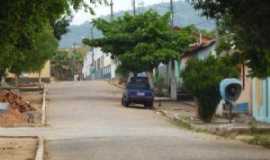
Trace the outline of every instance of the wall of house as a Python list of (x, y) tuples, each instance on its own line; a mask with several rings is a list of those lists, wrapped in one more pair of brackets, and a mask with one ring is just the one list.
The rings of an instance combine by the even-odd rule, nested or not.
[(207, 57), (211, 55), (215, 55), (215, 51), (216, 45), (217, 44), (212, 45), (206, 48), (200, 50), (195, 53), (194, 53), (190, 56), (182, 57), (180, 61), (178, 67), (179, 65), (178, 73), (176, 73), (178, 82), (180, 87), (181, 87), (183, 82), (182, 83), (181, 73), (185, 68), (189, 59), (192, 58), (196, 58), (202, 60), (206, 59)]
[[(51, 69), (50, 71), (51, 67), (50, 69), (51, 66), (50, 61), (47, 61), (44, 66), (42, 70), (41, 71), (41, 75), (40, 73), (41, 78), (50, 78), (51, 76)], [(39, 73), (37, 72), (33, 73), (22, 73), (21, 77), (23, 78), (27, 78), (32, 79), (39, 78)], [(8, 73), (7, 78), (15, 78), (15, 75), (11, 73)]]
[(252, 80), (253, 85), (252, 94), (252, 111), (254, 118), (258, 121), (270, 123), (270, 103), (269, 99), (270, 91), (270, 78), (264, 79), (265, 80), (253, 78), (255, 79)]
[[(47, 61), (42, 70), (41, 71), (41, 78), (50, 78), (51, 74), (50, 69), (50, 61)], [(37, 73), (26, 73), (22, 75), (24, 75), (29, 78), (38, 78), (39, 77), (39, 73), (35, 72)]]
[(242, 104), (246, 104), (249, 106), (247, 106), (249, 110), (250, 114), (252, 111), (252, 78), (249, 77), (248, 74), (249, 69), (245, 66), (241, 66), (241, 71), (240, 78), (242, 82), (243, 89), (240, 97), (238, 101), (237, 102), (237, 103)]
[(197, 52), (199, 53), (194, 54), (195, 57), (201, 60), (203, 60), (207, 58), (207, 57), (211, 55), (215, 55), (215, 51), (216, 45), (215, 43), (214, 45), (212, 45), (206, 48), (202, 49), (199, 51)]
[[(110, 54), (106, 54), (99, 48), (94, 48), (93, 53), (91, 52), (93, 51), (88, 52), (84, 59), (83, 72), (85, 79), (111, 79), (116, 77), (115, 71), (116, 72), (117, 65), (115, 61), (111, 59), (111, 55)], [(94, 60), (92, 63), (92, 59)], [(93, 55), (94, 53), (94, 57)]]
[(92, 61), (92, 52), (88, 52), (84, 58), (84, 62), (82, 70), (83, 75), (85, 79), (89, 78), (91, 74), (92, 70), (91, 71), (92, 67), (91, 69)]

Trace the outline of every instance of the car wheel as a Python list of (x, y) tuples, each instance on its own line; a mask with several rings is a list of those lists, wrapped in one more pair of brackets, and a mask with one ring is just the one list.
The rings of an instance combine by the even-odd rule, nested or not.
[(127, 99), (123, 98), (122, 100), (122, 104), (124, 107), (128, 107), (130, 103)]
[(122, 97), (121, 102), (121, 103), (124, 107), (124, 97)]

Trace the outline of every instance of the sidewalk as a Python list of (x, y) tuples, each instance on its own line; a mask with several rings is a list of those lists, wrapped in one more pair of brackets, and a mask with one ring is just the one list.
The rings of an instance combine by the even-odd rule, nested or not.
[(172, 102), (166, 101), (168, 102), (162, 102), (162, 106), (156, 105), (156, 110), (171, 120), (172, 120), (189, 129), (191, 129), (197, 131), (202, 131), (214, 134), (223, 136), (227, 136), (233, 134), (246, 134), (254, 132), (254, 131), (259, 132), (269, 132), (270, 130), (270, 124), (265, 124), (257, 122), (253, 122), (255, 121), (249, 116), (244, 115), (240, 116), (239, 117), (234, 119), (232, 123), (229, 123), (229, 120), (225, 118), (219, 117), (214, 117), (212, 123), (205, 123), (199, 120), (196, 115), (196, 106), (194, 102)]
[[(177, 101), (173, 101), (167, 97), (155, 97), (155, 105), (156, 111), (161, 113), (168, 118), (179, 123), (185, 127), (194, 130), (198, 131), (202, 131), (218, 135), (224, 136), (234, 134), (244, 134), (254, 132), (254, 131), (259, 132), (270, 132), (270, 124), (259, 123), (254, 121), (251, 116), (247, 115), (241, 115), (234, 119), (232, 123), (229, 123), (229, 120), (223, 117), (214, 117), (212, 122), (207, 124), (199, 120), (196, 114), (196, 104), (191, 101), (183, 101), (179, 102)], [(114, 86), (118, 88), (124, 88), (124, 84), (119, 84), (118, 81), (111, 80), (109, 83)]]

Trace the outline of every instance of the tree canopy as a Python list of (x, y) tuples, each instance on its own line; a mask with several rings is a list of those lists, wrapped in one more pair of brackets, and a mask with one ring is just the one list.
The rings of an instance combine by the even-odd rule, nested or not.
[(211, 56), (204, 60), (201, 60), (194, 58), (188, 61), (187, 65), (185, 69), (181, 74), (183, 78), (184, 83), (184, 87), (196, 97), (197, 102), (199, 106), (198, 110), (198, 114), (202, 120), (206, 122), (210, 122), (216, 110), (216, 108), (221, 99), (219, 91), (219, 85), (222, 80), (226, 78), (239, 78), (239, 72), (237, 68), (233, 63), (230, 57), (224, 57), (220, 58), (220, 57), (216, 58)]
[(72, 76), (75, 74), (80, 74), (80, 73), (82, 70), (82, 66), (85, 54), (87, 48), (75, 48), (77, 49), (67, 50), (58, 50), (55, 54), (52, 59), (52, 69), (51, 67), (52, 74), (54, 77), (60, 80), (71, 80), (75, 77)]
[[(44, 1), (34, 0), (13, 0), (9, 1), (1, 1), (0, 10), (0, 60), (0, 76), (3, 76), (7, 68), (14, 73), (19, 73), (23, 71), (35, 71), (43, 65), (46, 59), (50, 58), (57, 47), (57, 42), (55, 38), (60, 39), (63, 34), (67, 32), (66, 28), (68, 25), (70, 20), (70, 16), (73, 10), (84, 8), (93, 12), (92, 8), (83, 0), (48, 0)], [(105, 0), (90, 0), (90, 4), (103, 2)]]
[(270, 76), (270, 36), (268, 36), (270, 32), (270, 1), (264, 0), (261, 1), (251, 0), (200, 0), (188, 0), (193, 4), (196, 9), (202, 10), (203, 15), (213, 18), (217, 19), (219, 24), (221, 24), (225, 30), (226, 33), (231, 33), (233, 41), (239, 51), (238, 53), (243, 57), (244, 61), (251, 69), (250, 76), (255, 76), (263, 78), (269, 76)]
[(23, 72), (39, 72), (43, 67), (46, 62), (49, 59), (54, 55), (58, 46), (58, 44), (57, 40), (54, 36), (50, 27), (43, 27), (43, 30), (34, 37), (33, 41), (34, 41), (32, 49), (26, 49), (19, 52), (17, 50), (15, 57), (13, 58), (14, 62), (10, 66), (10, 72), (20, 75)]
[(101, 30), (104, 36), (104, 37), (92, 40), (88, 39), (84, 39), (83, 42), (88, 45), (94, 47), (101, 47), (102, 51), (106, 53), (111, 53), (113, 57), (118, 59), (121, 63), (120, 67), (124, 68), (132, 72), (137, 73), (146, 71), (150, 71), (161, 63), (166, 63), (171, 60), (178, 58), (179, 54), (188, 48), (189, 44), (195, 41), (195, 39), (192, 35), (190, 29), (184, 28), (179, 31), (174, 30), (169, 24), (170, 20), (170, 14), (160, 15), (154, 11), (151, 10), (141, 14), (134, 16), (127, 13), (123, 16), (116, 19), (112, 21), (107, 21), (103, 19), (98, 19), (93, 22), (97, 29)]

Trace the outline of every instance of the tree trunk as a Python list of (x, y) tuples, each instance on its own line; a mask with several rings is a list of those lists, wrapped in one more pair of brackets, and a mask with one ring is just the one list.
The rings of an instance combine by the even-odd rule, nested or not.
[(154, 89), (153, 76), (153, 71), (149, 71), (148, 73), (147, 71), (147, 76), (149, 80), (149, 82), (151, 89)]
[(42, 84), (41, 71), (39, 71), (39, 75), (38, 80), (39, 85), (41, 86)]
[(6, 85), (6, 79), (4, 75), (2, 75), (1, 78), (1, 85), (2, 87)]
[(15, 74), (15, 87), (18, 88), (19, 82), (19, 74)]
[(169, 71), (170, 75), (170, 95), (171, 99), (176, 100), (177, 100), (177, 84), (175, 74), (175, 66), (174, 61), (171, 61), (169, 67), (170, 65), (170, 73)]

